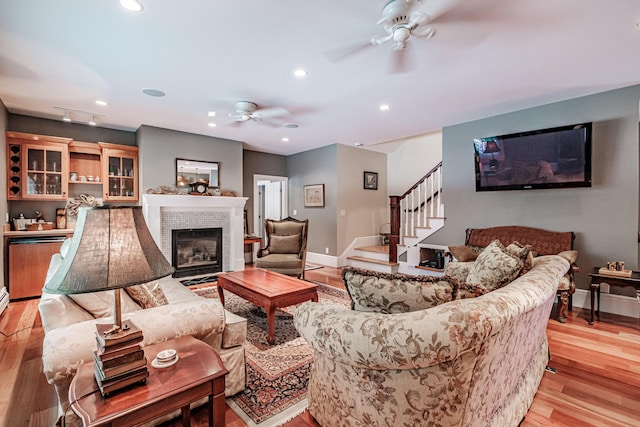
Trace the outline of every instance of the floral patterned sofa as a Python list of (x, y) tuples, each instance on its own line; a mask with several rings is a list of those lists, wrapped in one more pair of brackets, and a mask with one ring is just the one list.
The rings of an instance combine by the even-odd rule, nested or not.
[[(123, 319), (132, 319), (143, 331), (143, 345), (164, 341), (185, 335), (191, 335), (207, 343), (219, 353), (225, 366), (229, 371), (225, 379), (226, 386), (225, 393), (231, 395), (244, 390), (246, 381), (245, 354), (243, 344), (246, 339), (247, 330), (246, 319), (226, 311), (218, 300), (200, 297), (183, 286), (178, 280), (168, 277), (158, 280), (158, 287), (164, 295), (165, 304), (151, 307), (148, 300), (144, 308), (126, 292), (121, 292)], [(43, 292), (39, 305), (43, 328), (45, 332), (42, 358), (44, 374), (48, 382), (54, 385), (58, 398), (60, 416), (66, 415), (67, 425), (78, 425), (79, 421), (68, 408), (68, 388), (77, 368), (82, 363), (93, 363), (93, 352), (96, 348), (95, 324), (108, 322), (113, 313), (114, 291), (70, 295), (59, 295)], [(63, 245), (59, 254), (53, 254), (47, 276), (47, 281), (61, 264), (69, 238)]]
[[(309, 411), (321, 426), (380, 426), (517, 426), (530, 407), (549, 359), (546, 326), (559, 283), (569, 267), (567, 259), (554, 255), (531, 258), (528, 248), (518, 248), (520, 255), (510, 254), (498, 241), (485, 248), (486, 256), (479, 256), (469, 284), (450, 276), (436, 277), (414, 276), (373, 272), (348, 267), (343, 270), (344, 283), (352, 299), (352, 310), (311, 302), (303, 303), (296, 309), (294, 320), (296, 328), (314, 349), (314, 360), (309, 383)], [(485, 272), (492, 270), (504, 270), (499, 278)]]

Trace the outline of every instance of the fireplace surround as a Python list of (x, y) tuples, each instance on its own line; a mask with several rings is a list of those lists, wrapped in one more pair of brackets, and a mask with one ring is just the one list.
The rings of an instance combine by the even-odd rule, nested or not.
[(143, 212), (150, 232), (156, 243), (170, 263), (172, 259), (172, 230), (179, 229), (222, 228), (222, 271), (235, 271), (244, 270), (244, 208), (247, 198), (243, 197), (204, 196), (153, 194), (143, 194), (142, 199)]

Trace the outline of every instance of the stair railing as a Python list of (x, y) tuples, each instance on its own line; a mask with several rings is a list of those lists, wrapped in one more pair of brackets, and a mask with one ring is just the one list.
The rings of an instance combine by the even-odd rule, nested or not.
[(416, 228), (429, 226), (429, 218), (443, 216), (442, 205), (442, 161), (430, 171), (401, 196), (390, 196), (390, 224), (389, 247), (389, 262), (397, 262), (397, 244), (404, 244), (405, 237), (417, 235)]

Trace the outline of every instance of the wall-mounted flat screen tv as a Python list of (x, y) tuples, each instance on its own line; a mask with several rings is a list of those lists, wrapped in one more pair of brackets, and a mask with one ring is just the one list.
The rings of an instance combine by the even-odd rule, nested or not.
[(591, 187), (592, 122), (566, 126), (497, 136), (474, 139), (476, 191), (493, 191), (583, 187)]

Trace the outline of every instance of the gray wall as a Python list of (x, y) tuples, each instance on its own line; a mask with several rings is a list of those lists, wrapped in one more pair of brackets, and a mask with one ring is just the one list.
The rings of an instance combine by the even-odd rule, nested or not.
[[(339, 257), (355, 237), (377, 235), (381, 226), (388, 221), (387, 179), (386, 168), (386, 154), (379, 153), (342, 145), (333, 144), (328, 146), (288, 156), (287, 161), (287, 175), (289, 179), (289, 211), (297, 210), (297, 219), (309, 218), (309, 252), (324, 254), (329, 249), (328, 255)], [(325, 207), (304, 207), (303, 194), (303, 186), (324, 183), (325, 199)], [(363, 171), (378, 172), (378, 190), (364, 190), (363, 185)], [(345, 216), (341, 215), (341, 210), (345, 210)]]
[(245, 207), (249, 220), (248, 222), (249, 232), (253, 234), (253, 221), (254, 215), (253, 211), (254, 199), (254, 192), (253, 179), (255, 174), (256, 175), (287, 176), (287, 161), (285, 156), (275, 154), (265, 153), (248, 150), (243, 150), (243, 196), (249, 198), (246, 203)]
[(145, 194), (148, 189), (163, 186), (176, 186), (176, 158), (220, 162), (220, 188), (224, 191), (234, 191), (240, 197), (243, 193), (243, 182), (242, 165), (243, 159), (241, 142), (187, 133), (144, 125), (136, 132), (139, 149), (140, 187), (141, 194)]
[[(389, 212), (387, 192), (387, 158), (386, 154), (366, 150), (344, 145), (338, 145), (337, 151), (338, 177), (339, 186), (337, 196), (337, 255), (339, 255), (358, 237), (378, 235), (382, 225), (388, 222)], [(364, 189), (364, 171), (378, 173), (378, 190)], [(341, 215), (344, 209), (345, 216)]]
[[(608, 260), (623, 260), (627, 268), (638, 269), (639, 173), (639, 135), (638, 126), (640, 85), (574, 99), (449, 127), (443, 129), (443, 181), (445, 188), (443, 195), (446, 215), (446, 226), (431, 237), (429, 243), (446, 245), (463, 244), (466, 227), (487, 227), (501, 225), (522, 225), (557, 231), (574, 231), (576, 235), (575, 247), (579, 252), (578, 264), (581, 270), (577, 277), (577, 287), (587, 289), (589, 281), (588, 273), (592, 267), (605, 265)], [(472, 142), (474, 138), (545, 128), (589, 121), (594, 122), (593, 135), (592, 188), (490, 192), (475, 192), (473, 153)]]
[[(325, 248), (328, 248), (328, 254), (333, 256), (337, 255), (337, 188), (338, 184), (337, 161), (337, 148), (336, 144), (292, 155), (287, 157), (287, 175), (289, 179), (289, 211), (291, 215), (293, 210), (297, 210), (296, 219), (309, 219), (308, 251), (320, 254), (326, 254)], [(303, 198), (303, 185), (324, 184), (325, 207), (304, 207)]]

